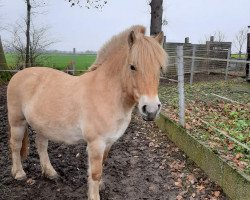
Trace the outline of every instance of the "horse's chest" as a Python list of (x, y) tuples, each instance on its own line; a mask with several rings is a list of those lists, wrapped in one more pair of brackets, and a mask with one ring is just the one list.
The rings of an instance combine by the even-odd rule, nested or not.
[(118, 120), (116, 125), (114, 129), (114, 130), (111, 131), (107, 136), (107, 141), (111, 143), (115, 142), (116, 141), (123, 135), (127, 128), (130, 122), (130, 118), (129, 117), (127, 118)]

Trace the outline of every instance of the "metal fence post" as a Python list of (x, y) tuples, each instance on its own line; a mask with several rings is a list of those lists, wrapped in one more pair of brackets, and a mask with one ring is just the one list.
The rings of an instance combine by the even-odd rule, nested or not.
[(179, 122), (184, 128), (185, 126), (185, 104), (184, 87), (184, 72), (183, 55), (183, 46), (177, 46), (177, 57), (178, 75), (178, 83), (179, 101)]
[(229, 65), (230, 61), (229, 61), (231, 58), (231, 48), (228, 49), (227, 62), (225, 76), (225, 80), (229, 79), (228, 78)]
[(190, 81), (190, 85), (192, 85), (193, 81), (194, 72), (195, 68), (194, 70), (195, 66), (195, 57), (196, 49), (196, 45), (193, 45), (192, 58), (191, 68)]

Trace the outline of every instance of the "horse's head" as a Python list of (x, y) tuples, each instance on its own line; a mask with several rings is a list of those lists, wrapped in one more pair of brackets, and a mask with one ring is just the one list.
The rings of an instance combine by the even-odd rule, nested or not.
[(126, 68), (126, 81), (129, 86), (130, 93), (133, 97), (133, 99), (137, 102), (139, 110), (144, 120), (149, 121), (154, 119), (159, 114), (161, 107), (161, 103), (158, 97), (158, 88), (160, 75), (160, 71), (166, 68), (167, 60), (167, 55), (164, 49), (162, 48), (163, 38), (164, 37), (162, 32), (154, 37), (148, 37), (144, 35), (144, 33), (139, 32), (131, 31), (128, 37), (129, 53), (128, 60)]

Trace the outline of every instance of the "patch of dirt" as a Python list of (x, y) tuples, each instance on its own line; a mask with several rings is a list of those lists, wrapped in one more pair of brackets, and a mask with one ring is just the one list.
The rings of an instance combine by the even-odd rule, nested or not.
[[(228, 199), (223, 192), (220, 187), (210, 180), (203, 171), (199, 168), (177, 147), (158, 129), (154, 123), (147, 123), (141, 120), (141, 118), (135, 114), (129, 127), (124, 135), (114, 144), (112, 148), (104, 169), (104, 173), (105, 189), (100, 193), (103, 200), (132, 200), (147, 199), (151, 200), (198, 199)], [(11, 176), (11, 161), (9, 156), (7, 126), (6, 90), (6, 86), (1, 86), (0, 89), (0, 187), (0, 199), (9, 200), (17, 199), (22, 200), (34, 199), (39, 200), (44, 199), (48, 200), (59, 199), (87, 199), (87, 161), (86, 144), (79, 144), (70, 146), (49, 142), (49, 153), (52, 164), (60, 175), (58, 180), (52, 181), (42, 177), (39, 162), (39, 158), (34, 145), (34, 134), (30, 131), (31, 140), (30, 153), (29, 158), (24, 163), (24, 169), (27, 173), (28, 179), (24, 181), (16, 181)]]

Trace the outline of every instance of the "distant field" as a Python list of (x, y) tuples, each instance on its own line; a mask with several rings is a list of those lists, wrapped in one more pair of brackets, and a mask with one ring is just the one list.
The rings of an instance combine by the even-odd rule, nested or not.
[[(39, 66), (43, 66), (55, 68), (60, 69), (64, 69), (73, 59), (76, 63), (76, 66), (77, 70), (83, 70), (88, 69), (88, 68), (94, 61), (96, 57), (96, 55), (78, 54), (74, 56), (73, 54), (72, 54), (53, 53), (49, 54), (46, 54), (40, 57), (37, 62), (36, 65)], [(15, 61), (15, 55), (8, 53), (6, 55), (6, 59), (9, 67), (15, 67), (16, 62)]]
[[(74, 56), (73, 54), (59, 53), (49, 53), (44, 55), (39, 58), (36, 64), (38, 66), (44, 66), (64, 70), (73, 59), (76, 63), (76, 69), (79, 70), (85, 70), (95, 61), (96, 57), (96, 55), (90, 54), (78, 54)], [(14, 69), (16, 64), (15, 59), (15, 55), (10, 53), (6, 53), (6, 59), (9, 67)], [(239, 59), (239, 54), (231, 54), (231, 58), (235, 59)], [(242, 54), (240, 58), (244, 59), (246, 58), (246, 54)]]
[[(239, 54), (231, 54), (231, 58), (236, 59), (240, 58), (239, 57)], [(246, 59), (246, 54), (242, 54), (241, 57), (242, 59)]]

